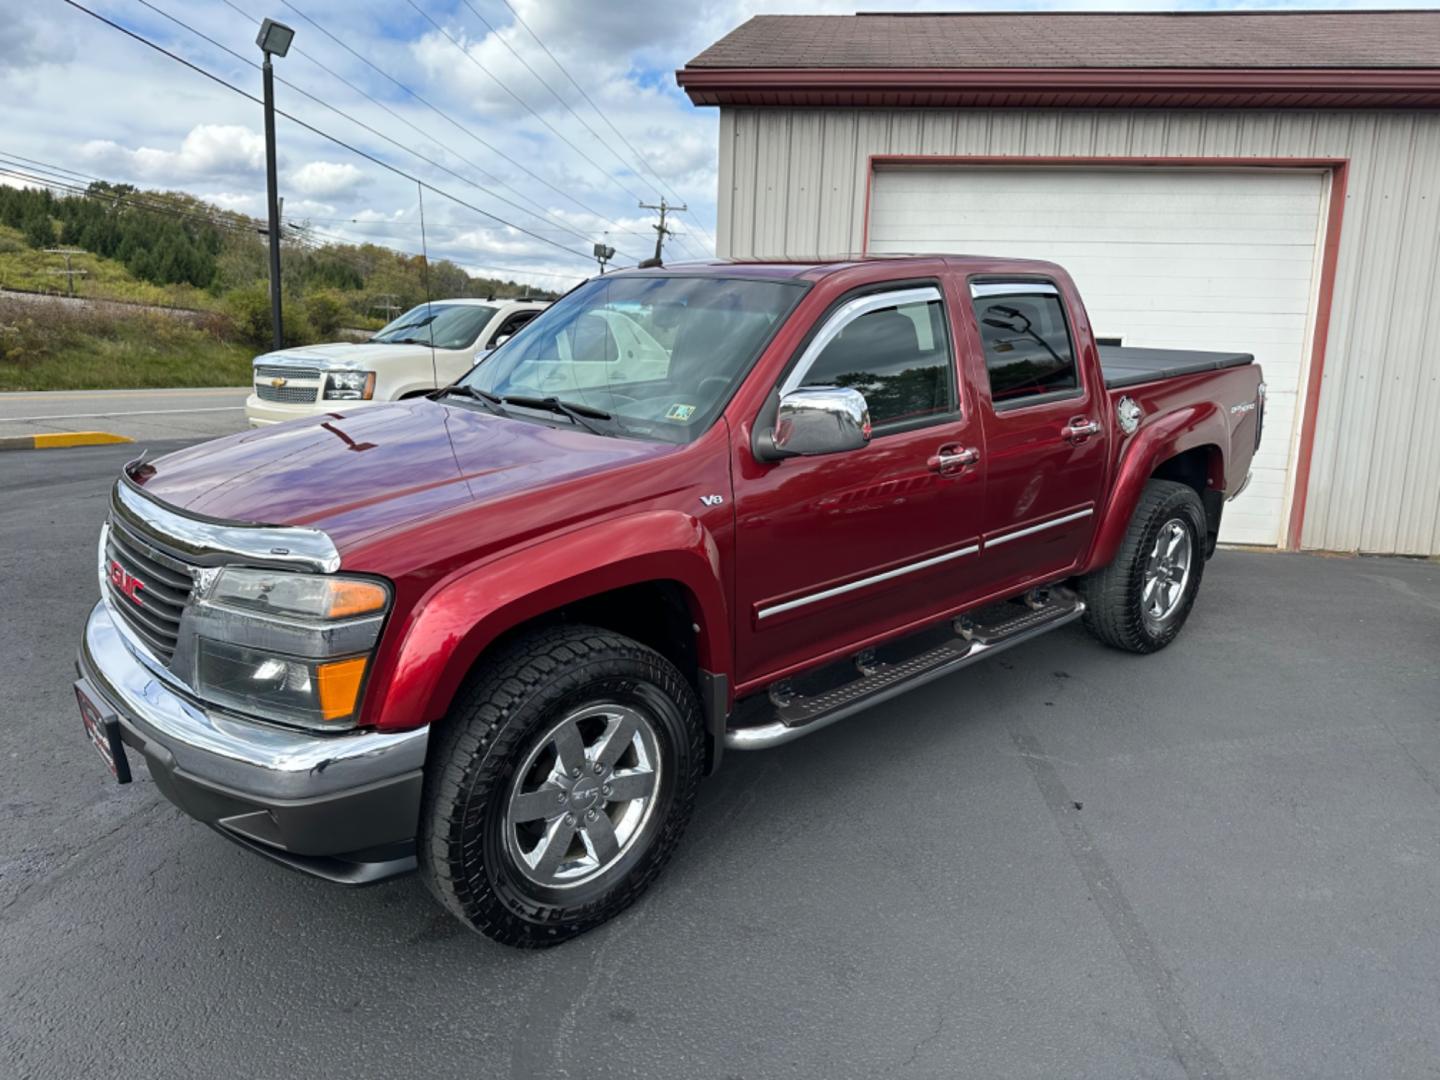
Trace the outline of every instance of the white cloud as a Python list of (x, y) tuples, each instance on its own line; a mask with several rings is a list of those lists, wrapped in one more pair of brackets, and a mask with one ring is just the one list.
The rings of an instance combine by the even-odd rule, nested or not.
[(118, 170), (136, 178), (166, 184), (179, 180), (241, 175), (263, 171), (265, 159), (263, 136), (245, 126), (201, 123), (192, 128), (175, 151), (144, 146), (129, 149), (112, 140), (92, 140), (81, 147), (81, 153), (94, 165)]
[(250, 193), (214, 192), (216, 193), (198, 193), (198, 197), (224, 209), (247, 214), (254, 214), (264, 209), (264, 199), (260, 194)]
[(331, 198), (348, 192), (367, 181), (365, 174), (353, 164), (322, 161), (311, 161), (292, 172), (289, 177), (289, 186), (300, 194), (321, 198)]

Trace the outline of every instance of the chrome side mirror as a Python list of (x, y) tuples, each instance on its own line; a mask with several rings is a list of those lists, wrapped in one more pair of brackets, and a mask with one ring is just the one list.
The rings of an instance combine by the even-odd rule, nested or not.
[(867, 402), (862, 394), (854, 389), (835, 387), (809, 387), (792, 390), (781, 397), (772, 439), (774, 450), (781, 456), (812, 456), (856, 450), (868, 445), (871, 435), (871, 425)]

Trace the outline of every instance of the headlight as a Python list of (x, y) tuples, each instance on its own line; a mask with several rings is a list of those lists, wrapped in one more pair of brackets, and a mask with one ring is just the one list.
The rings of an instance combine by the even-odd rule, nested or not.
[(376, 373), (372, 371), (335, 371), (327, 373), (323, 396), (324, 400), (371, 400), (375, 390)]
[(327, 729), (351, 727), (357, 718), (370, 656), (378, 640), (391, 595), (388, 585), (375, 579), (229, 567), (219, 570), (186, 614), (193, 641), (194, 689), (203, 699), (249, 714), (284, 723)]

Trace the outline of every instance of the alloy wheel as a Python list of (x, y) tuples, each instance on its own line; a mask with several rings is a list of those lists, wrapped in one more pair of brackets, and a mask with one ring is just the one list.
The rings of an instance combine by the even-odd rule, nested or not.
[(504, 826), (506, 845), (520, 874), (546, 888), (568, 888), (591, 882), (608, 871), (633, 847), (649, 820), (659, 792), (661, 758), (654, 723), (640, 709), (616, 703), (598, 703), (567, 714), (540, 739), (517, 771), (507, 800)]

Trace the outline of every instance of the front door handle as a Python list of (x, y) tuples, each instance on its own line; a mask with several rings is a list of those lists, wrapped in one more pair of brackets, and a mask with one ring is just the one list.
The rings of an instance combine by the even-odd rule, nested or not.
[(1093, 435), (1099, 434), (1101, 430), (1101, 425), (1098, 421), (1083, 417), (1076, 417), (1071, 419), (1061, 432), (1063, 438), (1073, 443), (1079, 443)]
[(940, 448), (938, 452), (927, 460), (928, 468), (943, 475), (950, 475), (978, 462), (980, 458), (979, 450), (972, 448), (964, 448), (954, 445), (948, 445)]

